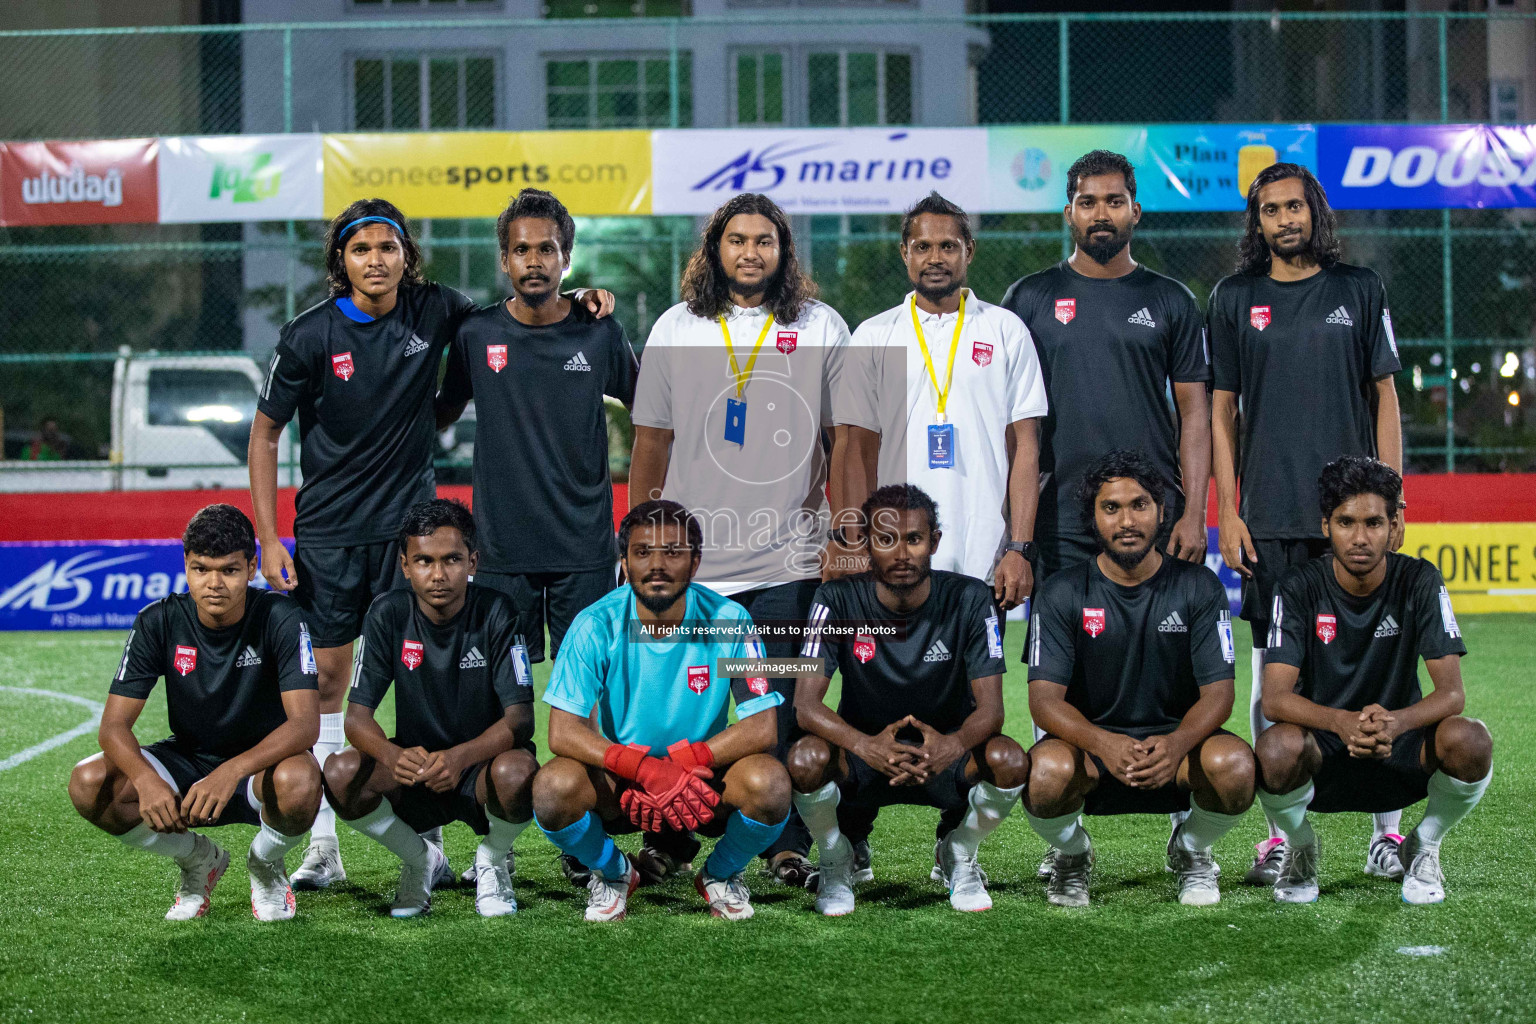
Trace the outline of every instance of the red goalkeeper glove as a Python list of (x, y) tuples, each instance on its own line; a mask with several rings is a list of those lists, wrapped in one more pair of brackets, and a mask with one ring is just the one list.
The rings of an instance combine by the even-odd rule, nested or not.
[(713, 768), (715, 762), (713, 752), (707, 743), (680, 740), (667, 748), (667, 758), (687, 769), (696, 767)]
[(605, 754), (604, 766), (613, 773), (636, 783), (641, 792), (630, 790), (620, 796), (621, 807), (635, 824), (645, 829), (658, 830), (663, 824), (679, 830), (691, 830), (711, 820), (720, 796), (702, 780), (714, 777), (711, 770), (703, 766), (684, 767), (673, 761), (648, 756), (648, 748), (636, 745), (625, 746), (613, 744)]

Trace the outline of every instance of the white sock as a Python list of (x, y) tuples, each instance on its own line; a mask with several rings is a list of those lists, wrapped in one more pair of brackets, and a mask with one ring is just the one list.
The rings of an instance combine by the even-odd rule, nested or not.
[(1171, 831), (1177, 831), (1188, 817), (1190, 812), (1188, 811), (1178, 811), (1169, 813)]
[(152, 829), (142, 821), (134, 828), (118, 837), (125, 845), (159, 855), (180, 860), (191, 855), (195, 847), (195, 833), (189, 831), (181, 833), (161, 833)]
[(1315, 833), (1306, 817), (1306, 809), (1314, 795), (1314, 784), (1309, 781), (1298, 788), (1283, 794), (1272, 794), (1262, 789), (1258, 789), (1258, 798), (1267, 818), (1277, 823), (1284, 833), (1295, 845), (1310, 846), (1316, 842)]
[(1240, 820), (1241, 816), (1207, 810), (1192, 800), (1190, 809), (1179, 833), (1179, 846), (1187, 852), (1206, 852)]
[(444, 843), (442, 827), (438, 826), (431, 829), (418, 833), (423, 840), (436, 846), (441, 850)]
[[(1252, 682), (1249, 707), (1251, 735), (1254, 744), (1262, 732), (1273, 724), (1262, 714), (1262, 676), (1264, 656), (1264, 648), (1256, 646), (1252, 652)], [(1270, 839), (1285, 839), (1285, 834), (1283, 829), (1270, 814), (1267, 805), (1261, 805), (1268, 828)]]
[(1387, 834), (1401, 834), (1400, 827), (1402, 814), (1401, 810), (1372, 813), (1373, 825), (1372, 842)]
[(498, 817), (486, 807), (485, 811), (489, 825), (488, 833), (479, 843), (476, 852), (476, 863), (484, 861), (494, 864), (502, 863), (511, 849), (516, 839), (532, 822), (532, 818), (521, 822), (510, 822)]
[(971, 857), (975, 856), (978, 846), (1009, 814), (1019, 799), (1025, 786), (1004, 789), (980, 780), (971, 790), (968, 799), (969, 809), (962, 821), (950, 834), (950, 838)]
[(1446, 832), (1465, 817), (1479, 802), (1491, 781), (1491, 771), (1482, 779), (1472, 782), (1461, 781), (1437, 769), (1428, 779), (1428, 800), (1423, 818), (1415, 831), (1421, 844), (1427, 847), (1438, 847)]
[(830, 850), (842, 841), (837, 815), (837, 809), (840, 802), (840, 790), (835, 782), (830, 782), (810, 793), (793, 793), (793, 800), (797, 810), (816, 843), (820, 856), (825, 857)]
[[(322, 713), (319, 739), (311, 750), (323, 770), (327, 758), (345, 747), (344, 712)], [(321, 804), (311, 831), (312, 837), (336, 839), (336, 815), (323, 794)]]
[(302, 840), (303, 835), (289, 836), (277, 830), (263, 819), (260, 828), (251, 845), (251, 854), (261, 860), (281, 864), (289, 851)]
[(1031, 828), (1052, 847), (1064, 854), (1075, 855), (1085, 853), (1089, 848), (1089, 837), (1080, 820), (1081, 809), (1058, 817), (1046, 819), (1039, 818), (1025, 810)]
[(360, 818), (348, 821), (349, 826), (377, 841), (396, 855), (407, 865), (424, 871), (428, 863), (429, 852), (426, 841), (395, 815), (393, 808), (387, 800), (381, 800), (380, 805), (372, 812)]

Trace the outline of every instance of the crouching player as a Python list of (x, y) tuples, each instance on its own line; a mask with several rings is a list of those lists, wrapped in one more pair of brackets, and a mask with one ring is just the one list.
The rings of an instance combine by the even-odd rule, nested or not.
[[(82, 817), (130, 846), (176, 860), (181, 880), (166, 920), (187, 920), (207, 915), (212, 891), (229, 865), (229, 853), (191, 826), (259, 825), (247, 857), (253, 915), (260, 922), (292, 919), (296, 907), (283, 859), (314, 822), (321, 796), (320, 770), (309, 751), (320, 731), (316, 665), (302, 611), (290, 598), (248, 587), (257, 570), (254, 528), (243, 512), (227, 503), (207, 506), (192, 517), (183, 536), (187, 591), (162, 598), (139, 612), (111, 687), (98, 733), (102, 752), (76, 764), (69, 783), (69, 795)], [(172, 736), (141, 748), (132, 730), (154, 686), (163, 676)]]
[(1047, 886), (1048, 901), (1059, 906), (1087, 906), (1094, 853), (1078, 815), (1190, 813), (1168, 841), (1168, 867), (1178, 875), (1181, 904), (1212, 905), (1220, 899), (1212, 846), (1253, 802), (1255, 769), (1252, 751), (1244, 741), (1220, 728), (1231, 713), (1234, 697), (1234, 653), (1226, 591), (1209, 568), (1163, 555), (1157, 542), (1163, 522), (1165, 484), (1148, 459), (1136, 451), (1114, 451), (1104, 456), (1084, 477), (1078, 493), (1084, 521), (1092, 526), (1102, 551), (1096, 558), (1051, 576), (1037, 595), (1028, 643), (1030, 713), (1048, 735), (1032, 749), (1027, 801), (1030, 825), (1056, 849)]
[[(431, 890), (453, 880), (441, 848), (419, 834), (457, 820), (467, 823), (482, 838), (475, 853), (476, 911), (487, 918), (517, 911), (507, 861), (514, 841), (531, 819), (531, 783), (537, 768), (533, 745), (532, 682), (527, 656), (516, 637), (516, 612), (504, 595), (469, 583), (477, 562), (474, 520), (469, 510), (459, 502), (432, 498), (410, 508), (400, 531), (400, 560), (411, 589), (387, 591), (372, 602), (365, 619), (344, 727), (351, 746), (328, 758), (324, 771), (329, 798), (342, 820), (395, 853), (403, 863), (392, 917), (408, 919), (431, 911)], [(389, 737), (375, 719), (375, 711), (394, 683), (396, 736)]]
[[(1002, 678), (1005, 671), (1000, 623), (991, 588), (979, 579), (930, 568), (941, 537), (935, 502), (916, 485), (898, 484), (879, 488), (862, 508), (871, 572), (822, 584), (812, 604), (802, 656), (823, 658), (822, 673), (800, 678), (795, 697), (800, 725), (809, 733), (792, 747), (788, 758), (797, 806), (821, 851), (817, 909), (829, 917), (853, 912), (854, 843), (866, 840), (881, 807), (914, 803), (942, 810), (934, 877), (947, 883), (954, 909), (981, 912), (992, 907), (976, 848), (1012, 810), (1026, 783), (1028, 759), (1018, 743), (1000, 734), (1003, 721)], [(841, 700), (835, 712), (823, 702), (833, 673), (842, 674)], [(893, 637), (877, 636), (874, 626), (897, 626)]]
[[(1483, 722), (1460, 716), (1466, 702), (1459, 662), (1466, 651), (1441, 574), (1431, 562), (1390, 552), (1392, 534), (1398, 529), (1402, 482), (1396, 471), (1375, 459), (1353, 456), (1330, 463), (1318, 479), (1323, 529), (1331, 553), (1288, 571), (1275, 595), (1263, 678), (1262, 711), (1275, 724), (1261, 734), (1256, 745), (1261, 777), (1260, 803), (1286, 833), (1285, 853), (1273, 893), (1279, 902), (1308, 902), (1318, 899), (1319, 842), (1305, 812), (1356, 811), (1379, 813), (1399, 810), (1429, 796), (1422, 822), (1401, 842), (1402, 900), (1416, 904), (1440, 903), (1446, 895), (1438, 851), (1444, 834), (1476, 806), (1491, 780), (1492, 739)], [(1423, 658), (1434, 689), (1423, 697), (1417, 675), (1417, 659)]]
[[(587, 921), (621, 920), (641, 876), (609, 836), (619, 831), (693, 830), (722, 837), (694, 881), (714, 917), (743, 921), (754, 914), (742, 872), (783, 830), (790, 806), (790, 784), (784, 765), (768, 754), (778, 736), (775, 709), (784, 699), (761, 678), (720, 678), (718, 658), (762, 658), (762, 648), (745, 608), (691, 581), (700, 563), (703, 539), (700, 523), (677, 502), (652, 499), (634, 507), (621, 522), (617, 540), (629, 585), (613, 591), (577, 615), (561, 647), (543, 700), (550, 705), (549, 746), (557, 756), (541, 768), (534, 783), (534, 807), (539, 826), (558, 848), (590, 870)], [(727, 709), (733, 693), (739, 722), (727, 725)]]

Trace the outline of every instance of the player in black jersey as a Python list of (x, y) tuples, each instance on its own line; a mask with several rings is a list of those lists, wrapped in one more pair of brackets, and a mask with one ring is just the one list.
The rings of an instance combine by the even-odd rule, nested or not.
[[(510, 915), (517, 910), (507, 861), (514, 841), (532, 819), (531, 786), (537, 767), (533, 744), (532, 679), (526, 651), (516, 635), (516, 613), (498, 592), (469, 583), (477, 562), (476, 528), (468, 508), (455, 501), (433, 499), (411, 507), (400, 529), (401, 562), (411, 590), (381, 594), (369, 608), (346, 717), (349, 747), (326, 761), (325, 784), (338, 813), (350, 826), (380, 842), (404, 862), (392, 917), (415, 917), (431, 910), (431, 889), (453, 878), (440, 847), (417, 834), (458, 820), (482, 836), (474, 861), (477, 912), (486, 917)], [(395, 683), (395, 736), (386, 735), (374, 713)]]
[(1234, 650), (1225, 588), (1207, 567), (1163, 556), (1155, 542), (1162, 524), (1163, 480), (1149, 460), (1138, 452), (1119, 450), (1108, 453), (1085, 475), (1078, 495), (1084, 519), (1093, 523), (1102, 550), (1098, 557), (1048, 578), (1035, 601), (1028, 644), (1030, 710), (1035, 723), (1049, 734), (1032, 749), (1026, 802), (1031, 826), (1056, 850), (1046, 891), (1051, 904), (1086, 907), (1094, 852), (1078, 815), (1190, 812), (1168, 842), (1168, 867), (1179, 875), (1179, 902), (1188, 905), (1214, 905), (1220, 898), (1212, 846), (1254, 801), (1255, 760), (1247, 743), (1221, 728), (1234, 703)]
[[(321, 735), (315, 751), (321, 763), (344, 745), (342, 703), (352, 665), (352, 647), (372, 598), (392, 587), (403, 587), (394, 533), (407, 508), (435, 496), (433, 404), (442, 354), (474, 303), (456, 290), (422, 279), (421, 254), (402, 212), (384, 199), (354, 201), (331, 222), (324, 242), (330, 297), (283, 326), (253, 418), (248, 458), (263, 574), (274, 589), (293, 593), (310, 621), (319, 672)], [(284, 426), (297, 414), (299, 419), (303, 484), (296, 498), (295, 553), (291, 558), (279, 540), (276, 497), (278, 446)], [(334, 813), (323, 803), (304, 862), (292, 877), (296, 888), (322, 888), (345, 878), (335, 838)], [(597, 291), (582, 301), (611, 308), (611, 296)]]
[[(81, 816), (129, 846), (176, 859), (181, 879), (166, 920), (188, 920), (208, 914), (212, 891), (229, 864), (229, 854), (191, 826), (259, 825), (247, 858), (253, 915), (259, 922), (292, 919), (296, 908), (283, 859), (314, 821), (321, 795), (321, 771), (309, 751), (319, 730), (316, 668), (303, 613), (292, 600), (247, 586), (257, 573), (255, 534), (250, 520), (235, 506), (218, 504), (204, 507), (188, 522), (183, 541), (188, 591), (157, 600), (138, 614), (110, 689), (98, 734), (102, 752), (77, 764), (69, 781), (70, 797)], [(142, 748), (132, 731), (157, 681), (164, 677), (172, 736)]]
[(1134, 168), (1122, 154), (1097, 149), (1078, 159), (1068, 171), (1065, 216), (1076, 247), (1069, 259), (1013, 283), (1001, 303), (1024, 320), (1035, 342), (1051, 408), (1042, 425), (1040, 469), (1043, 486), (1035, 529), (1042, 577), (1095, 557), (1100, 552), (1089, 523), (1078, 522), (1076, 488), (1084, 473), (1104, 451), (1139, 444), (1156, 466), (1168, 493), (1166, 553), (1187, 561), (1202, 562), (1206, 548), (1206, 499), (1210, 467), (1210, 365), (1201, 313), (1189, 288), (1134, 261), (1129, 247), (1140, 216)]
[[(1274, 584), (1288, 567), (1325, 554), (1328, 546), (1316, 531), (1316, 480), (1323, 466), (1342, 455), (1374, 455), (1402, 472), (1401, 424), (1393, 376), (1400, 368), (1384, 287), (1376, 272), (1341, 262), (1335, 218), (1323, 189), (1311, 172), (1296, 164), (1278, 163), (1260, 172), (1248, 191), (1246, 228), (1238, 272), (1220, 281), (1209, 299), (1208, 328), (1214, 364), (1213, 445), (1222, 556), (1244, 578), (1241, 616), (1251, 624), (1254, 639), (1250, 718), (1254, 737), (1269, 725), (1260, 708), (1262, 657)], [(1401, 878), (1399, 814), (1376, 815), (1374, 834), (1367, 856), (1366, 873)], [(1284, 835), (1270, 820), (1270, 837), (1262, 842), (1246, 882), (1271, 885), (1279, 869)]]
[[(1262, 686), (1264, 714), (1275, 723), (1256, 742), (1261, 774), (1260, 802), (1288, 837), (1274, 898), (1285, 903), (1317, 900), (1319, 845), (1305, 811), (1398, 811), (1429, 795), (1422, 821), (1401, 844), (1403, 901), (1418, 904), (1442, 902), (1446, 893), (1438, 854), (1443, 835), (1475, 807), (1491, 780), (1492, 740), (1483, 722), (1461, 716), (1466, 701), (1459, 661), (1466, 651), (1443, 580), (1433, 563), (1388, 551), (1401, 529), (1397, 514), (1403, 481), (1394, 469), (1372, 458), (1346, 457), (1327, 465), (1317, 482), (1323, 530), (1331, 553), (1292, 569), (1278, 582)], [(1422, 696), (1416, 668), (1421, 656), (1434, 688)]]
[[(1003, 735), (1002, 677), (1005, 671), (999, 615), (991, 586), (970, 576), (930, 569), (941, 535), (935, 502), (914, 484), (879, 487), (862, 505), (870, 572), (823, 583), (813, 601), (801, 656), (823, 658), (823, 673), (799, 678), (795, 696), (799, 724), (809, 733), (793, 745), (787, 758), (798, 808), (820, 850), (817, 910), (830, 917), (853, 912), (854, 843), (866, 840), (881, 807), (914, 803), (943, 810), (933, 877), (947, 883), (953, 908), (981, 912), (993, 906), (977, 861), (977, 846), (1012, 811), (1028, 775), (1026, 754), (1017, 742)], [(833, 673), (842, 675), (841, 700), (835, 713), (824, 701)]]

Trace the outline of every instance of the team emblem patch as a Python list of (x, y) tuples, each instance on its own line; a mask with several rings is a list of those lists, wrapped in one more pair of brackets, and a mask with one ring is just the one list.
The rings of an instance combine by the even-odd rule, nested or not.
[(1271, 306), (1251, 306), (1250, 311), (1250, 323), (1257, 330), (1262, 332), (1271, 322)]
[(747, 680), (747, 687), (750, 692), (758, 696), (766, 696), (770, 688), (767, 679), (762, 677), (754, 677)]
[(403, 641), (400, 660), (409, 670), (414, 670), (422, 663), (424, 656), (424, 645), (420, 642), (408, 640)]
[(180, 675), (185, 676), (195, 669), (197, 661), (197, 648), (177, 644), (173, 661), (174, 666)]
[(861, 663), (867, 663), (872, 660), (875, 655), (876, 649), (875, 641), (872, 634), (861, 632), (856, 635), (853, 647), (854, 656)]
[(687, 669), (687, 684), (689, 689), (697, 694), (702, 694), (709, 688), (710, 682), (709, 669), (707, 665), (691, 666)]
[(487, 364), (494, 372), (498, 373), (508, 364), (508, 345), (488, 345), (486, 352)]
[(1106, 617), (1104, 608), (1082, 608), (1082, 628), (1095, 638), (1106, 630)]
[(1326, 646), (1337, 636), (1337, 619), (1336, 615), (1319, 613), (1316, 617), (1315, 631), (1317, 636)]
[(333, 372), (340, 379), (348, 381), (355, 371), (351, 353), (347, 352), (332, 356)]
[(979, 341), (974, 343), (972, 358), (976, 365), (983, 368), (989, 365), (992, 359), (993, 351), (993, 346)]
[(1056, 319), (1064, 325), (1069, 323), (1075, 316), (1075, 298), (1055, 300), (1054, 314)]
[(776, 336), (776, 346), (779, 351), (786, 355), (791, 354), (797, 347), (798, 335), (798, 331), (779, 331)]

